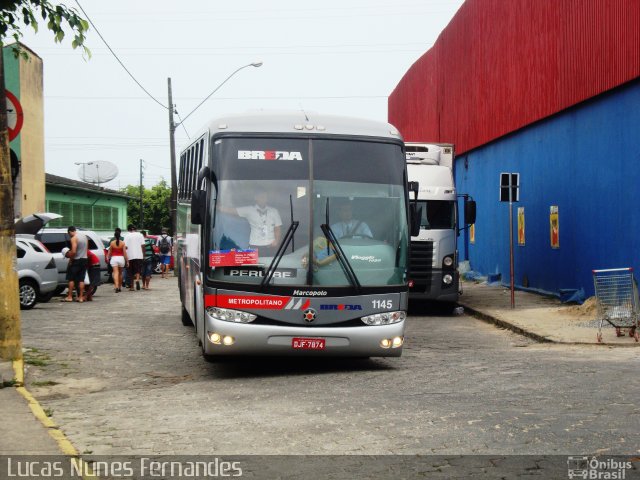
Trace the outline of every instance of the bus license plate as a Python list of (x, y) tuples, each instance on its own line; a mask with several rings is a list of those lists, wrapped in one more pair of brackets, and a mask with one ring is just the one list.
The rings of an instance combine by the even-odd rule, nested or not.
[(321, 338), (292, 338), (292, 348), (295, 349), (321, 350), (325, 350), (325, 339)]

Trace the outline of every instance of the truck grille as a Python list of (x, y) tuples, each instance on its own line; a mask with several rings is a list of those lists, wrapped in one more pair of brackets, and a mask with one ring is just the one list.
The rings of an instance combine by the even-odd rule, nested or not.
[(429, 291), (431, 287), (431, 281), (432, 275), (434, 250), (433, 246), (433, 242), (429, 241), (419, 242), (411, 241), (410, 271), (410, 277), (414, 282), (414, 286), (410, 289), (413, 291)]

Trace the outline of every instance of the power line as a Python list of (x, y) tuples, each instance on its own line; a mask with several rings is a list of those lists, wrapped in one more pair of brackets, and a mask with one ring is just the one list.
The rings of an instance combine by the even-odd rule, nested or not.
[[(334, 50), (312, 51), (305, 50), (295, 51), (263, 51), (256, 52), (249, 50), (245, 52), (196, 52), (190, 51), (166, 53), (168, 52), (146, 52), (126, 53), (125, 55), (130, 57), (135, 56), (142, 56), (146, 57), (153, 56), (159, 56), (166, 57), (170, 56), (181, 57), (193, 56), (198, 57), (221, 57), (236, 56), (242, 54), (252, 57), (283, 56), (299, 56), (322, 55), (341, 55), (364, 54), (381, 54), (385, 53), (412, 54), (424, 53), (431, 45), (425, 44), (423, 49), (390, 49), (346, 50), (342, 49)], [(74, 53), (66, 52), (48, 53), (49, 56), (72, 56)], [(105, 56), (108, 54), (98, 54), (94, 56)]]
[(83, 13), (87, 20), (95, 30), (97, 34), (114, 57), (123, 68), (139, 87), (153, 100), (165, 109), (169, 109), (166, 106), (149, 93), (127, 68), (111, 48), (99, 31), (79, 2), (79, 0), (75, 0), (77, 5)]
[[(302, 44), (280, 45), (252, 45), (236, 46), (214, 47), (122, 47), (118, 47), (118, 51), (139, 51), (142, 53), (153, 51), (158, 51), (165, 52), (169, 51), (184, 52), (195, 52), (240, 50), (253, 49), (303, 49), (305, 50), (317, 48), (360, 48), (389, 47), (425, 46), (425, 42), (409, 42), (405, 43), (375, 43), (367, 44), (363, 43), (353, 44)], [(59, 49), (44, 46), (38, 49), (39, 52), (48, 51), (59, 52)], [(96, 47), (91, 51), (101, 50), (105, 50), (104, 48)]]
[[(310, 99), (365, 99), (388, 98), (388, 95), (344, 95), (340, 96), (254, 96), (232, 97), (214, 97), (213, 100), (287, 100)], [(44, 99), (61, 100), (146, 100), (146, 97), (120, 96), (88, 96), (46, 95)], [(200, 97), (179, 97), (181, 101), (190, 100), (200, 100)]]

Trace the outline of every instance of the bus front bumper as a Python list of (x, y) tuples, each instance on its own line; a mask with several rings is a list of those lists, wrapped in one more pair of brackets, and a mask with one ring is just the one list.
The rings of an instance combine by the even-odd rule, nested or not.
[[(248, 323), (236, 323), (218, 320), (205, 314), (205, 354), (210, 355), (265, 355), (326, 356), (383, 357), (398, 357), (402, 353), (405, 325), (404, 321), (389, 325), (348, 327), (309, 327), (265, 325)], [(399, 346), (393, 347), (393, 338), (403, 339)], [(211, 338), (214, 333), (219, 335), (219, 342), (213, 343)], [(391, 342), (389, 347), (382, 347), (385, 339)], [(225, 344), (225, 337), (230, 337), (233, 343)], [(299, 347), (301, 343), (304, 348), (294, 348), (294, 344)]]

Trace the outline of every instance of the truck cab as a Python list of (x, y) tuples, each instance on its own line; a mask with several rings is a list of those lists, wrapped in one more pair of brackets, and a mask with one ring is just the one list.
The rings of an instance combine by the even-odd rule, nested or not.
[(409, 273), (410, 299), (440, 301), (453, 308), (458, 300), (459, 294), (458, 253), (457, 248), (458, 226), (457, 197), (453, 174), (454, 147), (450, 144), (405, 143), (408, 180), (419, 184), (417, 193), (412, 200), (416, 202), (420, 220), (420, 229), (418, 235), (411, 237), (411, 248)]

